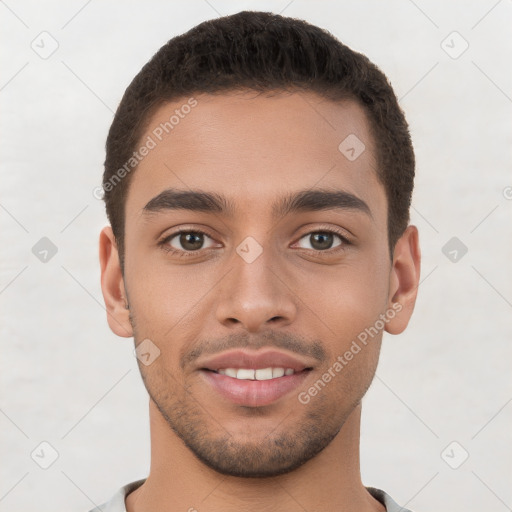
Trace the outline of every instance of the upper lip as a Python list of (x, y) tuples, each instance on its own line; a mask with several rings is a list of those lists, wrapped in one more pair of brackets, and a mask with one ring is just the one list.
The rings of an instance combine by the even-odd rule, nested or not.
[(217, 370), (229, 368), (262, 369), (270, 367), (279, 368), (290, 368), (297, 372), (312, 368), (312, 364), (309, 361), (300, 359), (296, 356), (291, 355), (274, 349), (257, 351), (257, 352), (238, 349), (237, 350), (227, 351), (216, 355), (212, 357), (199, 362), (199, 369)]

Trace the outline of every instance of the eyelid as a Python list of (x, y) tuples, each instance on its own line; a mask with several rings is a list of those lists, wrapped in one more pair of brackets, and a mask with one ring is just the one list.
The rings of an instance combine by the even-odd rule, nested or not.
[(169, 242), (176, 237), (184, 233), (191, 233), (200, 234), (204, 235), (214, 241), (216, 241), (215, 238), (209, 232), (202, 228), (186, 227), (182, 227), (177, 230), (167, 234), (157, 242), (157, 245), (167, 252), (184, 253), (192, 255), (200, 253), (206, 250), (212, 249), (214, 247), (202, 248), (196, 251), (189, 251), (173, 248), (175, 247), (170, 246)]
[[(297, 242), (298, 241), (308, 235), (310, 235), (313, 233), (325, 232), (335, 234), (340, 237), (344, 245), (350, 245), (353, 243), (351, 238), (351, 234), (350, 234), (345, 230), (339, 227), (333, 226), (329, 226), (325, 225), (323, 226), (318, 226), (314, 228), (310, 228), (297, 238)], [(329, 252), (328, 251), (316, 251), (319, 252)]]
[[(291, 247), (292, 249), (296, 250), (305, 255), (308, 255), (317, 258), (331, 258), (337, 255), (343, 254), (349, 247), (353, 245), (344, 235), (332, 230), (321, 229), (323, 230), (314, 230), (300, 237)], [(306, 240), (308, 237), (316, 233), (327, 233), (339, 238), (339, 243), (326, 249), (316, 249), (313, 247), (301, 247), (300, 244), (302, 240)]]

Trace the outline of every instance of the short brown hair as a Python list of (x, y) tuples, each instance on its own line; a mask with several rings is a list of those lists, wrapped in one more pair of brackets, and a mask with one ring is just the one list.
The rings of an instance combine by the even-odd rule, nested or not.
[(112, 179), (131, 158), (153, 114), (162, 104), (193, 94), (240, 90), (269, 91), (299, 90), (313, 92), (329, 100), (353, 99), (363, 107), (368, 117), (377, 152), (377, 174), (386, 191), (388, 206), (388, 239), (391, 256), (397, 240), (403, 233), (409, 222), (409, 211), (414, 179), (415, 158), (407, 123), (391, 86), (386, 77), (367, 57), (348, 48), (327, 31), (301, 20), (266, 12), (245, 11), (204, 22), (185, 33), (169, 40), (138, 73), (126, 90), (118, 107), (107, 137), (103, 185), (106, 210), (118, 247), (122, 269), (124, 269), (124, 231), (126, 198), (132, 173), (123, 172), (123, 178), (112, 186)]

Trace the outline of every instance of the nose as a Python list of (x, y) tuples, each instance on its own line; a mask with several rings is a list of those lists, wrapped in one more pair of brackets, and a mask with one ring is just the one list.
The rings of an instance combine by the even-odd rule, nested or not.
[[(270, 326), (274, 327), (290, 325), (294, 320), (297, 312), (296, 296), (290, 287), (290, 275), (286, 273), (275, 264), (276, 258), (272, 258), (271, 250), (265, 250), (251, 263), (234, 253), (231, 269), (222, 281), (216, 305), (216, 317), (220, 323), (229, 328), (240, 325), (250, 332), (257, 332), (266, 329)], [(273, 266), (271, 260), (275, 261)]]

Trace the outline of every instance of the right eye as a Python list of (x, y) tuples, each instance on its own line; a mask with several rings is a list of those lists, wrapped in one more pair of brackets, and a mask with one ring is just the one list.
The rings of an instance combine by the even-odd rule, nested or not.
[(196, 252), (202, 249), (207, 249), (213, 247), (213, 244), (204, 248), (205, 238), (213, 242), (212, 238), (204, 232), (199, 230), (180, 230), (165, 237), (159, 244), (165, 251), (177, 254), (184, 255), (188, 253)]

